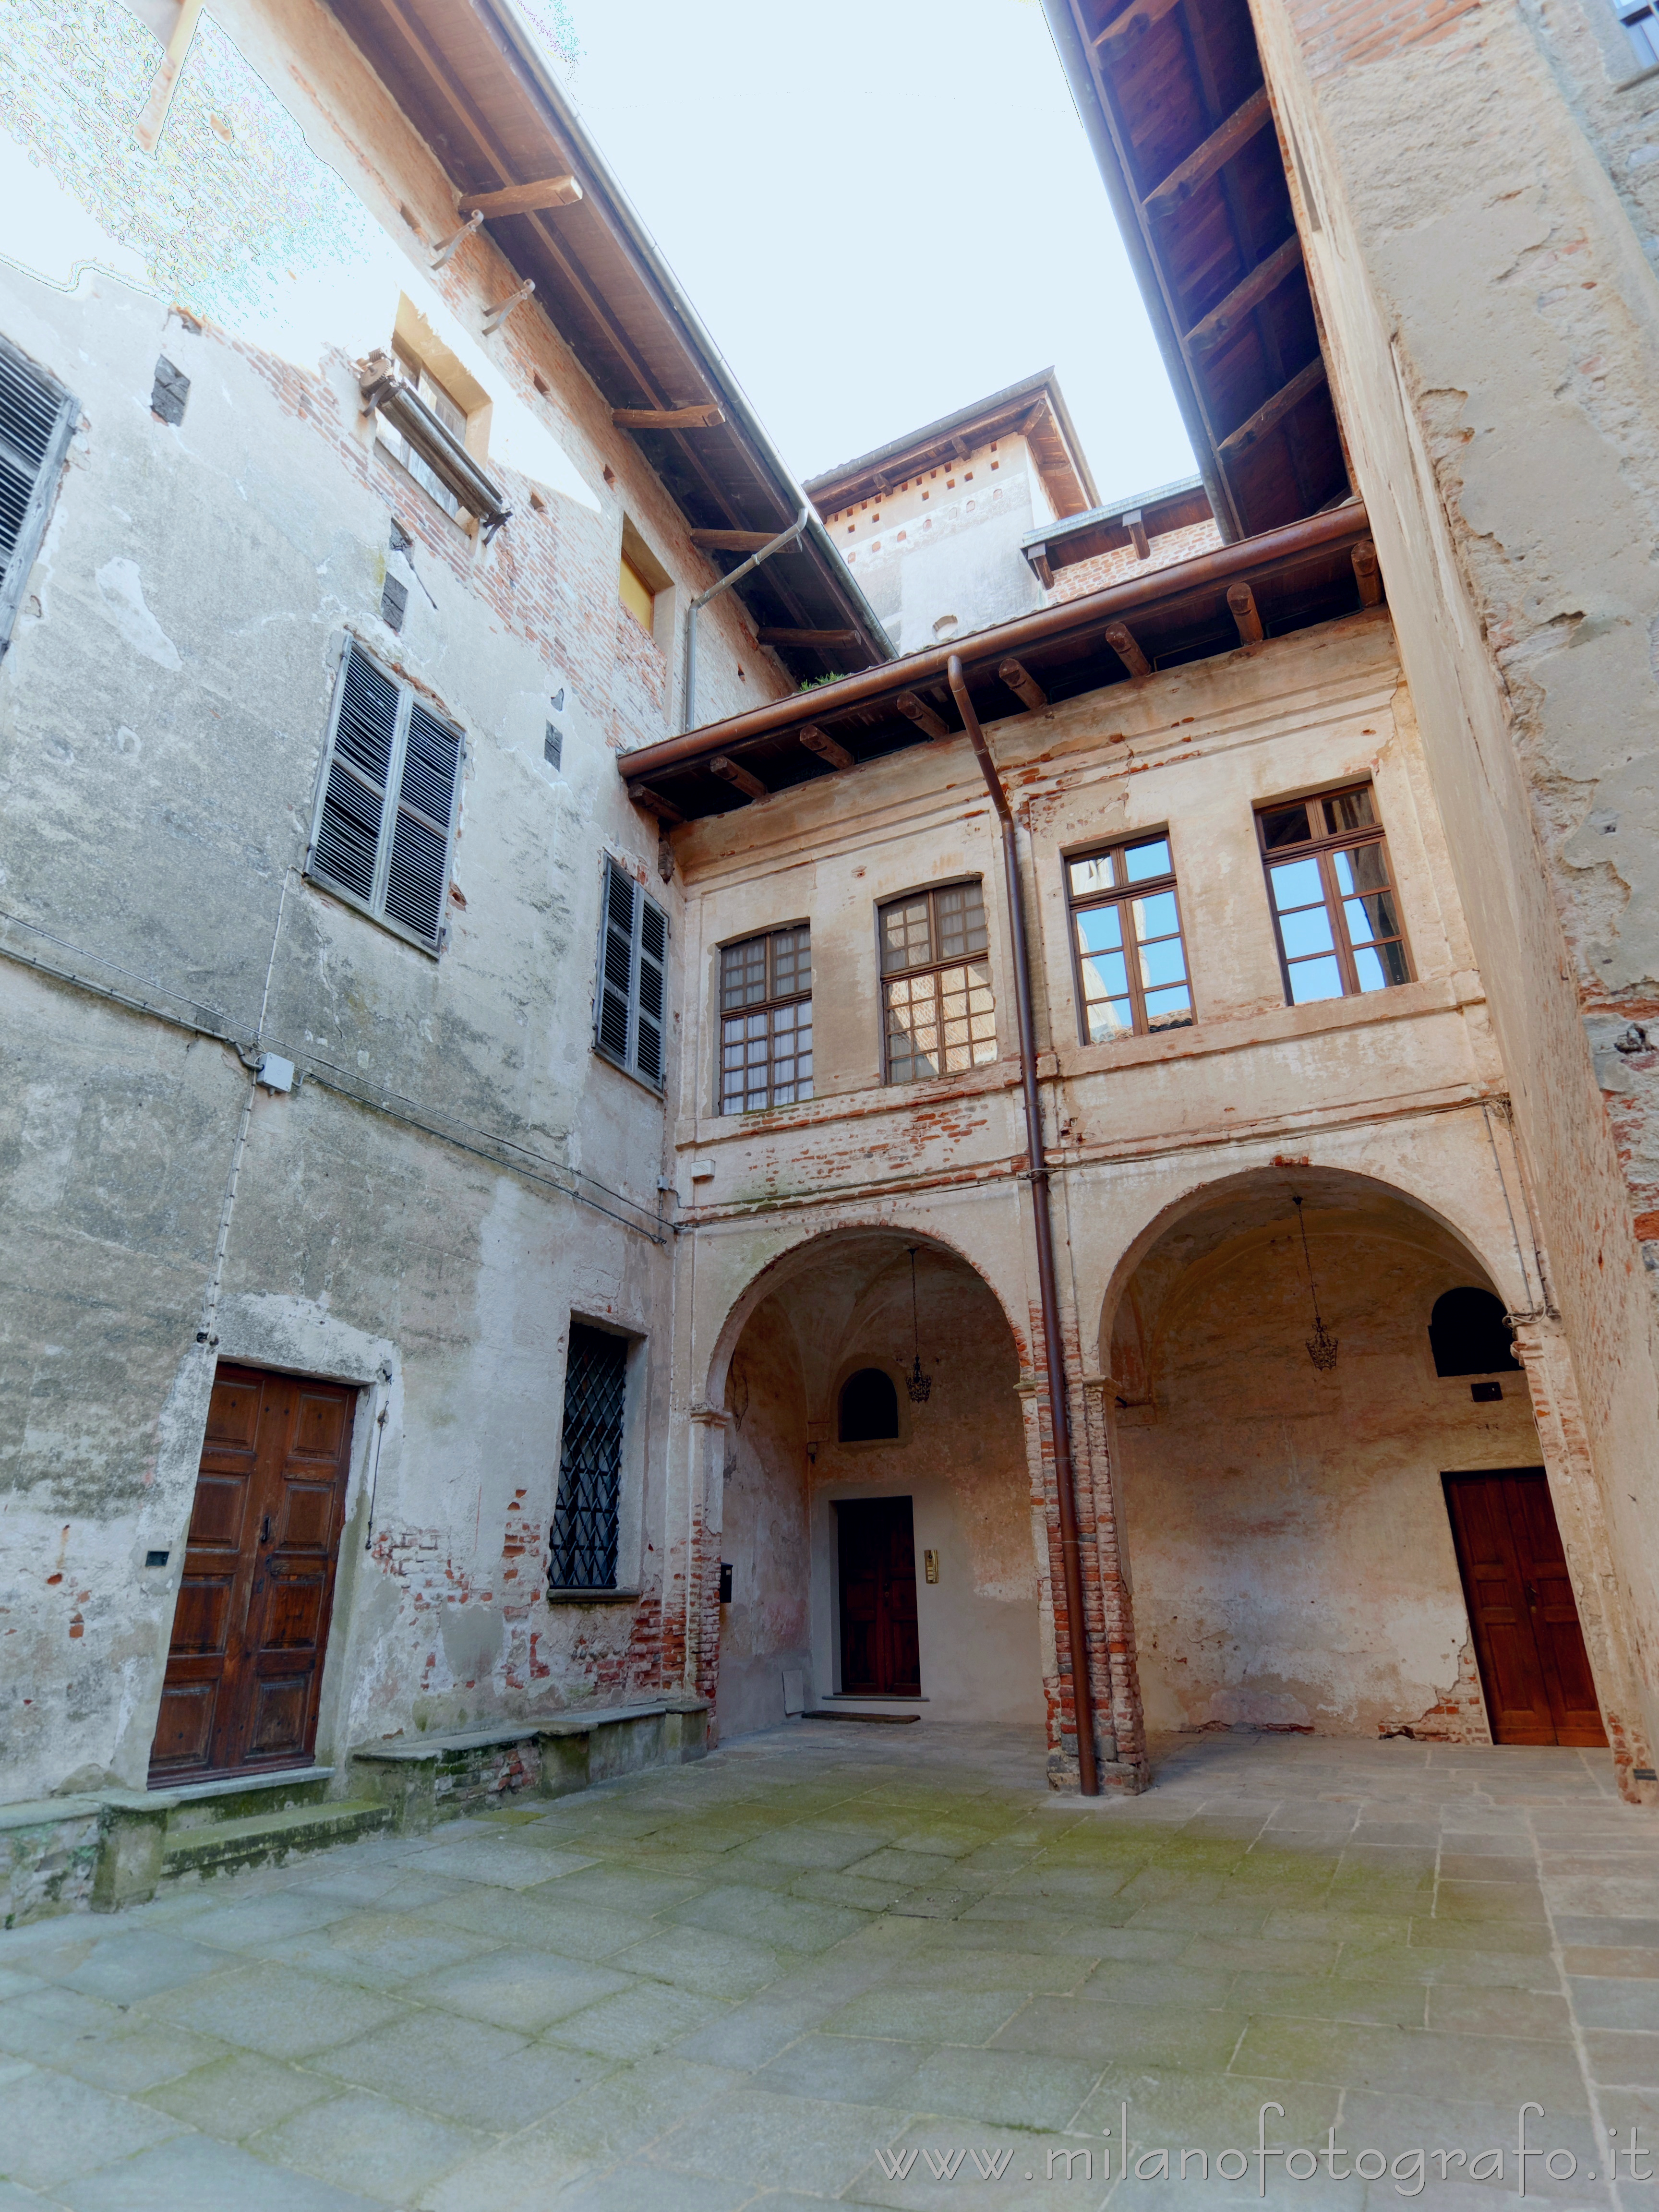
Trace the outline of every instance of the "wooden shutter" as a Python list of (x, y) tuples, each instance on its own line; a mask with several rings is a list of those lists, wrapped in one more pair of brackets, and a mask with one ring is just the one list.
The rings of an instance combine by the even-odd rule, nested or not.
[(665, 1018), (667, 917), (663, 910), (641, 892), (637, 974), (635, 1065), (640, 1076), (660, 1089), (665, 1073), (664, 1028)]
[(625, 870), (608, 857), (605, 864), (599, 982), (596, 994), (595, 1035), (599, 1050), (658, 1090), (664, 1085), (665, 1058), (667, 918), (665, 912), (638, 888)]
[(614, 861), (607, 859), (605, 870), (599, 985), (596, 1011), (596, 1035), (599, 1048), (625, 1067), (629, 1063), (636, 895), (635, 884)]
[(68, 393), (38, 370), (3, 338), (0, 338), (0, 654), (3, 654), (13, 620), (42, 533), (60, 465), (70, 434), (74, 404)]
[(432, 714), (408, 688), (390, 678), (354, 643), (349, 647), (337, 692), (334, 723), (306, 872), (434, 952), (441, 946), (463, 746), (462, 732)]

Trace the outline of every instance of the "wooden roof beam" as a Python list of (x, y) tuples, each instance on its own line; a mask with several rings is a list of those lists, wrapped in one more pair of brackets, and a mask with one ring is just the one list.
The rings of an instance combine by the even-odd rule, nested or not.
[(800, 744), (835, 769), (845, 769), (855, 764), (854, 755), (816, 725), (808, 725), (797, 732)]
[(1015, 693), (1028, 711), (1037, 712), (1046, 708), (1048, 703), (1047, 694), (1019, 660), (1011, 658), (1000, 663), (997, 672), (1001, 682)]
[(1237, 626), (1241, 644), (1246, 646), (1261, 642), (1264, 635), (1262, 622), (1249, 583), (1242, 581), (1231, 586), (1227, 592), (1227, 601)]
[(1355, 546), (1351, 557), (1362, 605), (1369, 608), (1381, 604), (1382, 598), (1382, 581), (1374, 543), (1368, 539)]
[(771, 543), (777, 532), (721, 528), (694, 528), (688, 532), (691, 544), (701, 550), (750, 553), (760, 550)]
[(581, 185), (574, 174), (567, 173), (534, 182), (509, 186), (497, 191), (466, 195), (460, 199), (459, 211), (464, 217), (477, 214), (489, 219), (573, 205), (584, 198)]
[(1299, 235), (1293, 235), (1254, 268), (1187, 333), (1187, 343), (1195, 354), (1208, 351), (1235, 333), (1239, 322), (1265, 300), (1285, 277), (1302, 263), (1303, 251)]
[(850, 629), (766, 628), (758, 628), (757, 636), (762, 645), (777, 647), (832, 647), (856, 642), (859, 633)]
[(711, 772), (742, 793), (751, 800), (757, 800), (769, 795), (768, 787), (757, 776), (726, 755), (716, 755), (709, 760), (708, 765)]
[(904, 692), (892, 702), (897, 710), (917, 726), (930, 740), (947, 739), (956, 734), (938, 714), (913, 692)]
[(1138, 559), (1143, 561), (1150, 558), (1151, 542), (1145, 525), (1143, 509), (1127, 510), (1121, 518), (1122, 526), (1127, 530)]
[(1322, 356), (1316, 356), (1241, 425), (1220, 441), (1217, 450), (1224, 459), (1229, 459), (1256, 442), (1272, 430), (1300, 401), (1325, 380), (1327, 373)]
[(1132, 678), (1145, 678), (1152, 672), (1151, 663), (1127, 625), (1121, 623), (1107, 624), (1103, 633), (1107, 643), (1120, 659)]
[(613, 408), (611, 417), (614, 426), (624, 429), (674, 431), (721, 427), (726, 419), (722, 407), (716, 402), (702, 402), (675, 409)]
[(636, 782), (627, 787), (629, 795), (633, 803), (656, 817), (661, 828), (665, 829), (684, 823), (687, 817), (675, 803), (649, 786)]
[(1150, 218), (1169, 215), (1228, 162), (1267, 124), (1271, 113), (1265, 84), (1233, 111), (1187, 158), (1147, 195), (1142, 204)]
[(1181, 0), (1132, 0), (1132, 4), (1094, 37), (1091, 43), (1108, 64), (1116, 59), (1125, 46), (1137, 40), (1179, 5)]

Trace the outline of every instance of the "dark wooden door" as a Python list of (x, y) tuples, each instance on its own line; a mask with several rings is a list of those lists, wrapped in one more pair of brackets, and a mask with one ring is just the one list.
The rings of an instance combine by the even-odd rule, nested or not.
[(312, 1757), (347, 1481), (356, 1392), (348, 1387), (221, 1364), (214, 1382), (150, 1769), (153, 1785), (307, 1765)]
[(906, 1498), (842, 1502), (837, 1508), (842, 1629), (842, 1689), (847, 1694), (920, 1696), (915, 1568), (911, 1499)]
[(1607, 1741), (1545, 1473), (1541, 1468), (1445, 1474), (1443, 1480), (1491, 1727), (1498, 1743), (1601, 1747)]

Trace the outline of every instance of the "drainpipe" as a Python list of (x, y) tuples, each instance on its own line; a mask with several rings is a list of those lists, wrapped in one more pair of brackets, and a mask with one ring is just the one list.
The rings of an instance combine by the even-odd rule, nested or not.
[(709, 602), (734, 585), (777, 552), (794, 543), (806, 528), (811, 512), (810, 506), (803, 506), (794, 523), (690, 603), (687, 613), (682, 731), (689, 732), (694, 726), (696, 672), (696, 629), (697, 615)]
[(1060, 1529), (1063, 1580), (1068, 1621), (1081, 1795), (1099, 1795), (1086, 1624), (1075, 1498), (1071, 1428), (1054, 1252), (1049, 1184), (1042, 1128), (1024, 895), (1013, 817), (970, 699), (960, 656), (953, 653), (948, 661), (948, 679), (998, 817), (1000, 830), (1014, 967), (1017, 1015), (1049, 1405)]

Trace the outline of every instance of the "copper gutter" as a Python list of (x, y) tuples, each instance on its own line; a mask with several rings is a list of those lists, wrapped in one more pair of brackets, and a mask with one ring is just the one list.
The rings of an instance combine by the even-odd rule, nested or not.
[(1188, 599), (1210, 597), (1237, 581), (1255, 581), (1321, 553), (1334, 552), (1370, 537), (1364, 505), (1355, 500), (1320, 514), (1212, 550), (1164, 569), (994, 627), (957, 644), (910, 655), (805, 692), (796, 692), (745, 714), (631, 752), (618, 759), (619, 772), (629, 784), (700, 762), (745, 743), (831, 719), (848, 708), (891, 698), (899, 693), (946, 681), (952, 659), (975, 668), (1078, 635), (1100, 631), (1105, 624), (1149, 607), (1170, 608)]
[(1099, 1795), (1092, 1693), (1075, 1498), (1072, 1437), (1053, 1242), (1048, 1170), (1043, 1135), (1024, 894), (1013, 816), (969, 696), (959, 654), (948, 656), (946, 674), (998, 818), (1001, 837), (1013, 959), (1018, 1028), (1051, 1431), (1054, 1453), (1081, 1795)]

